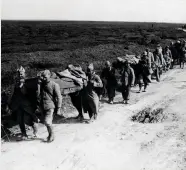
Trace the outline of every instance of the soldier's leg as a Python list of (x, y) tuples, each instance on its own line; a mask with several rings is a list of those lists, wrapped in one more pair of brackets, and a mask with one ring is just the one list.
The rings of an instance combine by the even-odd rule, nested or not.
[(108, 100), (110, 103), (111, 99), (110, 88), (108, 86), (107, 88)]
[(159, 72), (159, 68), (157, 67), (155, 71), (156, 78), (156, 82), (157, 80), (159, 83), (160, 79)]
[(28, 137), (26, 133), (26, 131), (24, 119), (24, 110), (20, 109), (17, 111), (17, 118), (19, 125), (22, 135), (22, 137), (23, 139)]
[(129, 85), (126, 87), (125, 100), (125, 104), (128, 104), (128, 102), (130, 98), (130, 91), (131, 87)]
[(111, 90), (111, 102), (113, 103), (115, 95), (115, 89), (116, 91), (115, 87), (112, 87)]
[(127, 87), (126, 96), (126, 100), (129, 100), (130, 99), (130, 95), (131, 87), (129, 86)]
[(144, 84), (144, 91), (145, 93), (148, 85), (148, 77), (143, 76), (145, 77), (143, 78)]
[(54, 139), (54, 135), (52, 123), (53, 117), (54, 109), (48, 109), (50, 110), (45, 110), (45, 119), (44, 120), (46, 128), (47, 126), (48, 134), (47, 141), (50, 142), (52, 142)]
[(113, 103), (113, 100), (115, 96), (115, 87), (109, 87), (107, 88), (109, 100), (110, 103)]
[(86, 105), (89, 116), (90, 120), (92, 119), (93, 115), (92, 109), (91, 108), (89, 102), (87, 102), (87, 107)]
[(122, 85), (122, 95), (124, 101), (126, 97), (126, 86), (124, 85)]
[(147, 83), (144, 83), (144, 91), (145, 93), (148, 85)]
[(96, 93), (95, 95), (94, 93), (92, 102), (90, 106), (93, 114), (93, 118), (96, 120), (97, 119), (98, 111), (99, 107), (98, 109), (99, 105), (99, 99)]
[(140, 75), (139, 79), (139, 83), (138, 81), (139, 87), (139, 91), (138, 91), (140, 94), (142, 87), (142, 82), (143, 84), (142, 79), (142, 77)]
[(181, 57), (179, 60), (180, 67), (181, 69), (182, 64)]
[(37, 123), (35, 123), (39, 121), (36, 121), (33, 117), (33, 116), (28, 113), (25, 113), (27, 118), (26, 124), (32, 127), (34, 136), (35, 138), (37, 135), (38, 130)]

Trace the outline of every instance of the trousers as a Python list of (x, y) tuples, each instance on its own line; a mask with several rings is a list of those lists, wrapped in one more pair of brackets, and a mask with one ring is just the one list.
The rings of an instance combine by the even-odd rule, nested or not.
[(124, 85), (123, 83), (122, 88), (122, 96), (124, 100), (129, 100), (130, 96), (130, 89), (131, 89), (130, 85)]
[(33, 127), (35, 129), (36, 129), (35, 118), (33, 118), (33, 116), (29, 113), (27, 113), (24, 109), (20, 108), (16, 111), (17, 119), (18, 123), (22, 134), (25, 135), (26, 135), (26, 131), (25, 124), (26, 124)]

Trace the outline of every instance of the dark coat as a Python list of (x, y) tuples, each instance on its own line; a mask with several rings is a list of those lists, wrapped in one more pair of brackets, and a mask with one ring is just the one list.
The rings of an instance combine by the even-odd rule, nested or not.
[(29, 113), (33, 114), (37, 106), (37, 96), (36, 98), (37, 90), (37, 79), (26, 79), (24, 84), (22, 88), (20, 88), (18, 83), (15, 84), (14, 91), (11, 99), (10, 106), (10, 107), (13, 112), (18, 110), (20, 108)]
[(129, 66), (130, 67), (123, 67), (121, 79), (122, 84), (126, 86), (132, 86), (130, 85), (134, 84), (135, 78), (134, 70)]
[(113, 87), (113, 88), (117, 86), (117, 82), (115, 74), (115, 70), (112, 66), (110, 70), (108, 68), (104, 68), (101, 75), (101, 78), (106, 80), (106, 87)]

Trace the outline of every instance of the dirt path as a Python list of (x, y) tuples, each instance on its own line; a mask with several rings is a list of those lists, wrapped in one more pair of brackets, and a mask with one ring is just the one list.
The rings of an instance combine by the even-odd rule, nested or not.
[[(2, 146), (1, 166), (3, 170), (54, 170), (58, 169), (71, 170), (155, 170), (182, 170), (186, 169), (186, 70), (174, 69), (163, 75), (161, 83), (153, 82), (146, 93), (136, 94), (137, 88), (133, 88), (132, 98), (129, 105), (120, 104), (121, 98), (120, 93), (116, 98), (116, 104), (112, 105), (103, 102), (97, 122), (91, 124), (73, 123), (67, 123), (55, 124), (55, 130), (56, 138), (54, 142), (50, 144), (44, 143), (40, 140), (47, 136), (45, 127), (41, 126), (38, 140), (34, 140), (21, 142), (14, 142), (4, 143)], [(131, 117), (146, 107), (150, 107), (152, 109), (163, 108), (166, 116), (165, 122), (144, 124), (131, 121)]]

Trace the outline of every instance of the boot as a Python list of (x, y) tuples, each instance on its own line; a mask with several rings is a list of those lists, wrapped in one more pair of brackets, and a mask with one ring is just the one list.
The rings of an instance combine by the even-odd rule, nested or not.
[(125, 104), (129, 104), (127, 99), (126, 101), (125, 99)]
[(94, 120), (98, 119), (97, 118), (97, 114), (94, 114)]
[(35, 122), (33, 126), (32, 126), (34, 137), (37, 137), (38, 127), (37, 129), (37, 124)]
[(28, 138), (27, 134), (22, 134), (21, 139), (22, 140), (27, 140)]
[(53, 141), (54, 141), (54, 136), (53, 127), (51, 126), (47, 126), (47, 128), (49, 135), (47, 138), (47, 142), (49, 142), (49, 143)]

